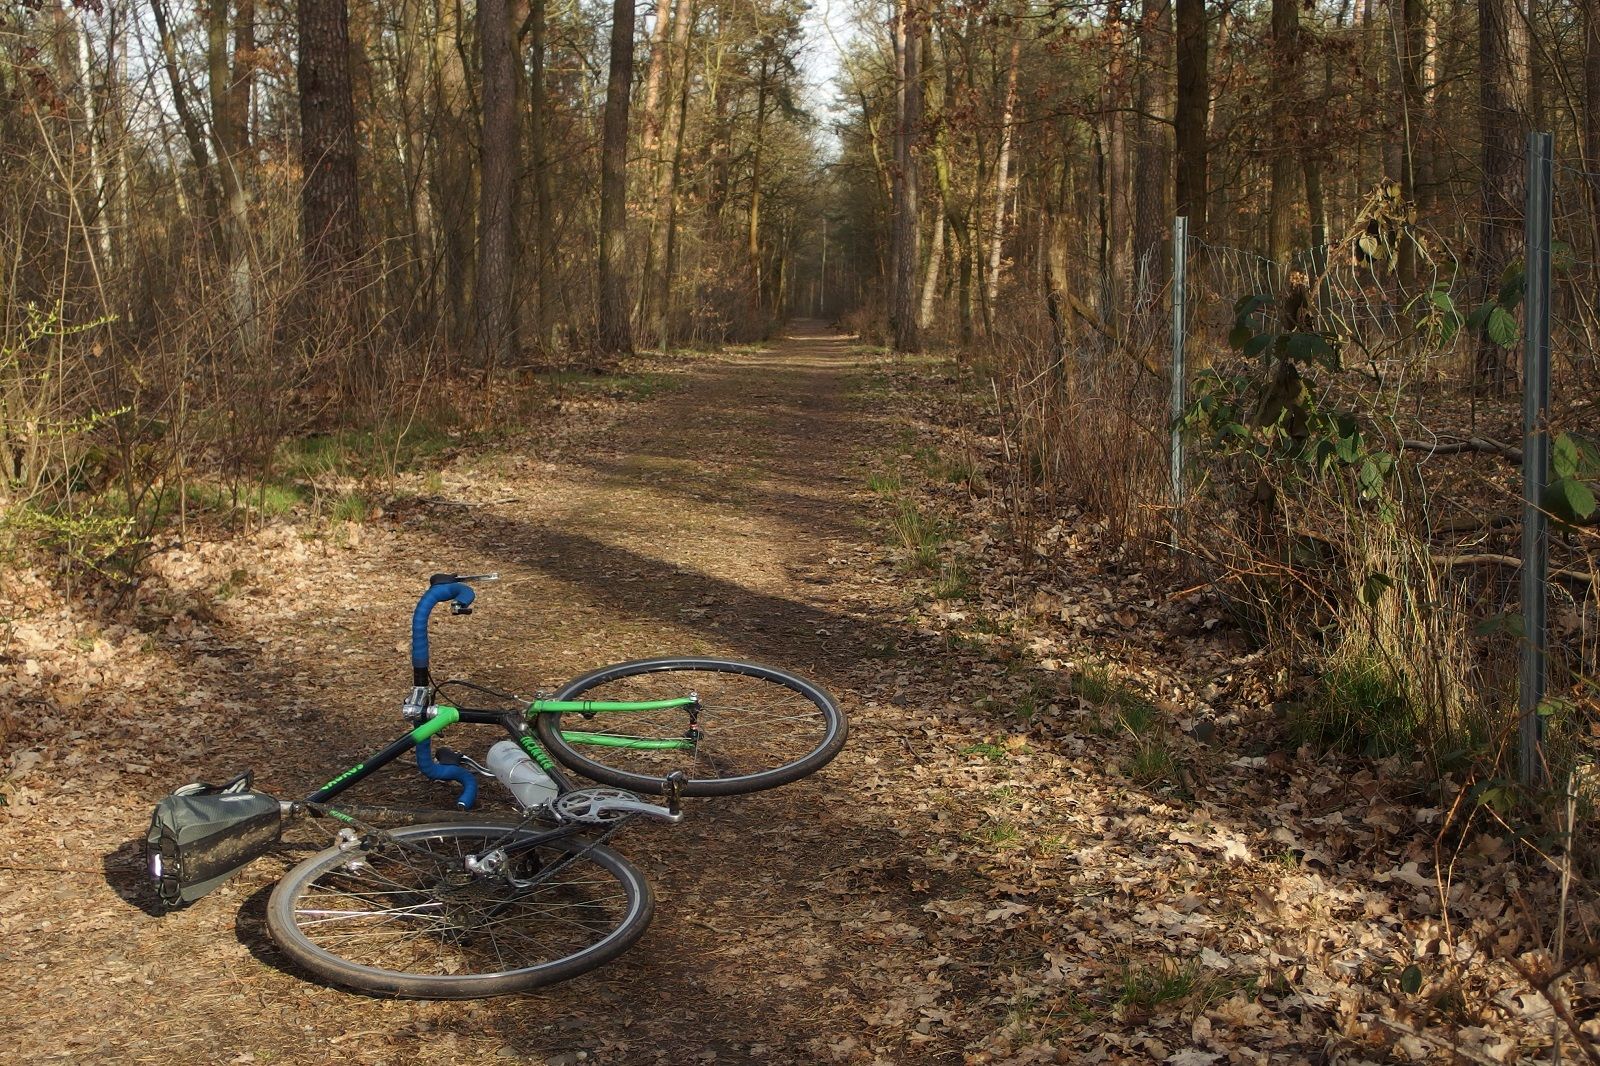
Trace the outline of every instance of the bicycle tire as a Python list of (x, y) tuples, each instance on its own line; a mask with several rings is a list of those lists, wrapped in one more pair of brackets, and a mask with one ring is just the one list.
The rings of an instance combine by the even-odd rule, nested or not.
[[(616, 852), (573, 835), (537, 844), (515, 860), (531, 871), (530, 854), (539, 863), (570, 859), (552, 878), (526, 890), (467, 873), (459, 860), (496, 842), (511, 843), (541, 834), (509, 825), (481, 821), (408, 826), (388, 832), (399, 843), (347, 850), (332, 847), (301, 862), (275, 885), (267, 907), (267, 925), (274, 942), (300, 967), (327, 982), (378, 995), (413, 998), (472, 999), (524, 991), (575, 977), (617, 958), (642, 936), (653, 914), (653, 895), (639, 870)], [(536, 957), (508, 964), (506, 952), (523, 950), (534, 944)], [(437, 928), (417, 934), (418, 921), (432, 922)], [(348, 910), (341, 900), (357, 901), (363, 910)], [(541, 934), (553, 946), (539, 947)]]
[[(768, 666), (728, 659), (670, 657), (625, 662), (603, 667), (568, 682), (554, 695), (557, 700), (640, 700), (683, 696), (694, 690), (702, 699), (697, 726), (703, 732), (686, 761), (682, 751), (641, 751), (620, 747), (601, 747), (592, 755), (564, 737), (566, 731), (655, 740), (685, 737), (687, 718), (681, 709), (658, 712), (616, 712), (598, 724), (601, 713), (550, 712), (534, 715), (537, 734), (550, 753), (568, 769), (598, 782), (643, 793), (663, 794), (666, 776), (677, 769), (689, 775), (682, 795), (706, 797), (748, 793), (788, 784), (815, 772), (834, 758), (843, 747), (849, 727), (833, 696), (810, 681)], [(764, 713), (768, 724), (804, 722), (804, 729), (791, 727), (787, 744), (760, 734)], [(739, 730), (747, 731), (731, 742), (727, 738)], [(745, 705), (747, 699), (770, 707)]]

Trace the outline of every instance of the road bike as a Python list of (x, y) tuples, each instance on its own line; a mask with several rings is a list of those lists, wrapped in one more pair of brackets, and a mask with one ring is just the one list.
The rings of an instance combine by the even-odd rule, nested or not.
[[(435, 682), (430, 671), (428, 631), (434, 608), (449, 602), (455, 615), (471, 614), (475, 584), (498, 576), (436, 574), (412, 613), (412, 687), (400, 710), (410, 729), (299, 801), (282, 802), (252, 790), (247, 774), (222, 787), (186, 786), (158, 806), (147, 841), (148, 875), (165, 905), (176, 906), (200, 897), (275, 844), (284, 818), (305, 813), (340, 825), (334, 845), (296, 864), (273, 888), (267, 907), (268, 932), (290, 960), (322, 980), (375, 994), (430, 998), (475, 998), (522, 991), (578, 976), (619, 956), (645, 933), (654, 899), (642, 873), (605, 843), (636, 817), (678, 822), (683, 798), (742, 794), (792, 783), (830, 762), (846, 742), (847, 722), (833, 697), (811, 681), (759, 664), (709, 657), (656, 658), (619, 663), (578, 676), (550, 695), (526, 700), (462, 678)], [(410, 751), (423, 775), (458, 787), (454, 811), (430, 812), (351, 804), (338, 797)], [(445, 730), (465, 724), (499, 726), (516, 748), (488, 762), (433, 745)], [(475, 815), (480, 776), (505, 784), (517, 813), (509, 818)], [(397, 817), (408, 824), (382, 829), (373, 823)], [(599, 783), (579, 787), (566, 770)], [(640, 798), (640, 793), (664, 796), (664, 805)]]

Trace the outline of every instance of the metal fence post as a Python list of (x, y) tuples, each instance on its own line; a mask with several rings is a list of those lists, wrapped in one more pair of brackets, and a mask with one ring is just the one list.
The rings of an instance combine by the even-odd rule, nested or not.
[(1533, 785), (1543, 780), (1543, 720), (1539, 714), (1546, 685), (1546, 622), (1548, 551), (1548, 520), (1542, 505), (1551, 450), (1547, 422), (1550, 388), (1549, 304), (1552, 191), (1552, 134), (1530, 131), (1527, 141), (1527, 183), (1525, 213), (1526, 296), (1523, 383), (1524, 440), (1522, 477), (1524, 498), (1522, 540), (1521, 609), (1524, 631), (1519, 692), (1519, 775), (1524, 784)]
[(1170, 405), (1171, 423), (1170, 457), (1171, 501), (1174, 512), (1174, 545), (1176, 549), (1182, 506), (1185, 499), (1184, 456), (1181, 421), (1185, 410), (1185, 357), (1187, 322), (1186, 291), (1187, 243), (1188, 221), (1186, 216), (1178, 216), (1174, 218), (1172, 242), (1172, 321), (1171, 338), (1172, 348)]

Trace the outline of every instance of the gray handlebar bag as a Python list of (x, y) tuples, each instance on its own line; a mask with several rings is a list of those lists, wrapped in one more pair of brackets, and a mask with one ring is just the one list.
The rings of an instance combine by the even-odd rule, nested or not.
[(162, 904), (169, 909), (192, 902), (214, 889), (278, 843), (282, 827), (282, 807), (275, 797), (251, 790), (248, 772), (221, 787), (199, 784), (185, 785), (156, 805), (146, 839), (145, 855), (147, 872)]

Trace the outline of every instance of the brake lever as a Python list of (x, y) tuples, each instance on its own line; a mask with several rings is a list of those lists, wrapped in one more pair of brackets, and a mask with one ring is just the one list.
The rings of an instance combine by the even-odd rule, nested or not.
[(431, 586), (461, 582), (461, 583), (498, 581), (500, 578), (498, 572), (490, 572), (485, 574), (467, 575), (459, 575), (451, 573), (436, 573), (430, 576), (429, 582)]

